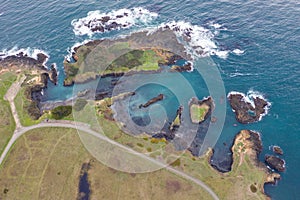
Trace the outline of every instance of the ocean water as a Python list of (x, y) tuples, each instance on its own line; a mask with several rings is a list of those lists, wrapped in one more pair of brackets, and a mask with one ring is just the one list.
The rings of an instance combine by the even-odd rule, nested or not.
[[(215, 147), (214, 164), (221, 167), (226, 165), (225, 155), (229, 156), (229, 148), (236, 133), (244, 128), (260, 131), (264, 148), (260, 158), (263, 162), (264, 155), (272, 153), (268, 146), (275, 144), (281, 146), (284, 151), (284, 158), (286, 162), (286, 171), (281, 174), (282, 178), (276, 186), (270, 185), (265, 186), (265, 192), (274, 199), (300, 199), (300, 193), (300, 173), (298, 169), (300, 162), (298, 151), (300, 147), (300, 57), (300, 2), (293, 0), (288, 2), (282, 1), (229, 1), (225, 0), (215, 1), (186, 1), (182, 0), (174, 1), (163, 1), (159, 0), (138, 2), (122, 0), (115, 1), (77, 0), (70, 1), (44, 0), (39, 1), (19, 0), (14, 1), (2, 0), (0, 4), (0, 50), (9, 50), (15, 47), (21, 48), (40, 49), (46, 52), (50, 57), (48, 64), (56, 63), (59, 70), (59, 85), (55, 87), (51, 85), (44, 92), (47, 100), (57, 100), (72, 97), (72, 88), (62, 87), (64, 76), (62, 62), (72, 46), (87, 39), (106, 37), (112, 37), (152, 26), (158, 26), (162, 23), (184, 21), (211, 31), (209, 35), (194, 35), (203, 38), (202, 43), (206, 44), (208, 49), (216, 47), (210, 53), (215, 55), (211, 56), (221, 73), (225, 86), (226, 92), (237, 91), (246, 93), (251, 90), (261, 92), (272, 104), (268, 113), (260, 122), (248, 125), (242, 125), (237, 123), (230, 107), (227, 104), (227, 114), (224, 129)], [(86, 17), (89, 11), (99, 10), (106, 13), (123, 8), (133, 8), (138, 6), (142, 7), (154, 13), (158, 13), (156, 19), (134, 25), (130, 28), (119, 31), (113, 31), (101, 34), (95, 34), (91, 38), (87, 35), (75, 35), (71, 24), (72, 20)]]

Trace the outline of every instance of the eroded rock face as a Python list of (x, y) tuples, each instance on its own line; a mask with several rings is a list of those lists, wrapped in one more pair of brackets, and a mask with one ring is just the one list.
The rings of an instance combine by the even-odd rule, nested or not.
[(37, 56), (37, 60), (38, 62), (43, 64), (44, 63), (47, 61), (48, 57), (48, 56), (42, 53), (38, 53)]
[(269, 167), (270, 166), (273, 170), (274, 169), (278, 171), (281, 172), (285, 171), (285, 161), (282, 159), (278, 157), (271, 155), (266, 155), (265, 157), (265, 161)]
[(242, 94), (238, 93), (228, 94), (228, 99), (233, 110), (235, 112), (237, 121), (244, 124), (251, 123), (255, 122), (260, 120), (261, 116), (265, 114), (267, 110), (268, 104), (268, 102), (262, 98), (258, 97), (254, 97), (253, 100), (253, 105), (249, 102), (245, 100), (245, 96)]

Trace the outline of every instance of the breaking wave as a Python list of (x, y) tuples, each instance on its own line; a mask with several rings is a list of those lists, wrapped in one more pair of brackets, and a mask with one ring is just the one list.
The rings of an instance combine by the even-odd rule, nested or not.
[(271, 106), (271, 102), (270, 102), (265, 98), (263, 94), (257, 91), (251, 89), (245, 94), (240, 92), (232, 91), (229, 93), (228, 93), (227, 97), (229, 97), (231, 95), (235, 95), (239, 94), (239, 95), (243, 96), (243, 100), (247, 103), (250, 103), (255, 109), (254, 99), (258, 98), (261, 99), (262, 99), (267, 102), (267, 106), (263, 109), (265, 109), (265, 111), (264, 113), (260, 115), (259, 121), (261, 121), (262, 117), (268, 114), (269, 110)]
[(44, 62), (43, 64), (45, 65), (50, 57), (45, 51), (35, 48), (29, 48), (31, 47), (25, 48), (19, 48), (16, 46), (11, 49), (5, 49), (1, 51), (0, 52), (0, 59), (3, 59), (9, 56), (19, 56), (21, 55), (29, 57), (36, 59), (38, 59), (38, 54), (43, 54), (48, 57), (47, 58)]
[(158, 14), (154, 12), (150, 12), (149, 10), (139, 7), (129, 9), (124, 9), (114, 10), (110, 12), (106, 13), (102, 13), (98, 10), (89, 12), (86, 17), (78, 19), (73, 20), (71, 23), (74, 28), (73, 30), (76, 35), (87, 35), (91, 36), (95, 33), (111, 31), (112, 30), (117, 30), (121, 29), (128, 28), (135, 25), (146, 25), (158, 16)]

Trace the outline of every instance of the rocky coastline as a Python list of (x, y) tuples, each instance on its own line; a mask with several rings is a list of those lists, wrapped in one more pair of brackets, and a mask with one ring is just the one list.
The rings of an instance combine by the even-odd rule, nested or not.
[[(55, 84), (57, 84), (57, 71), (54, 63), (49, 70), (45, 64), (48, 58), (48, 56), (42, 53), (37, 53), (37, 59), (30, 57), (22, 52), (15, 55), (11, 55), (0, 59), (0, 68), (1, 72), (5, 72), (10, 71), (12, 72), (23, 73), (28, 77), (23, 85), (25, 88), (25, 97), (31, 102), (26, 108), (30, 116), (35, 120), (39, 118), (42, 114), (40, 107), (41, 95), (42, 90), (46, 88), (49, 80)], [(30, 80), (27, 79), (31, 78)]]
[[(266, 176), (265, 175), (264, 183), (266, 184), (268, 183), (273, 184), (277, 183), (275, 182), (280, 179), (280, 174), (272, 172), (270, 169), (268, 169), (266, 165), (258, 160), (258, 156), (262, 151), (262, 142), (259, 133), (249, 130), (242, 130), (235, 136), (233, 144), (231, 149), (233, 154), (233, 159), (238, 158), (240, 158), (240, 160), (234, 160), (234, 162), (238, 162), (241, 163), (245, 158), (246, 154), (250, 159), (250, 162), (260, 170), (264, 172)], [(260, 189), (264, 194), (264, 189), (262, 184)]]

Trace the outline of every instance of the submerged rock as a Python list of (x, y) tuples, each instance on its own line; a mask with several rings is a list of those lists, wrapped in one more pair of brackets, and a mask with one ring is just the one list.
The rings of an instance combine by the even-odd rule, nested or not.
[(285, 171), (285, 161), (282, 159), (278, 157), (271, 155), (266, 155), (265, 157), (265, 161), (269, 167), (270, 166), (273, 170), (274, 169), (278, 171), (281, 172)]

